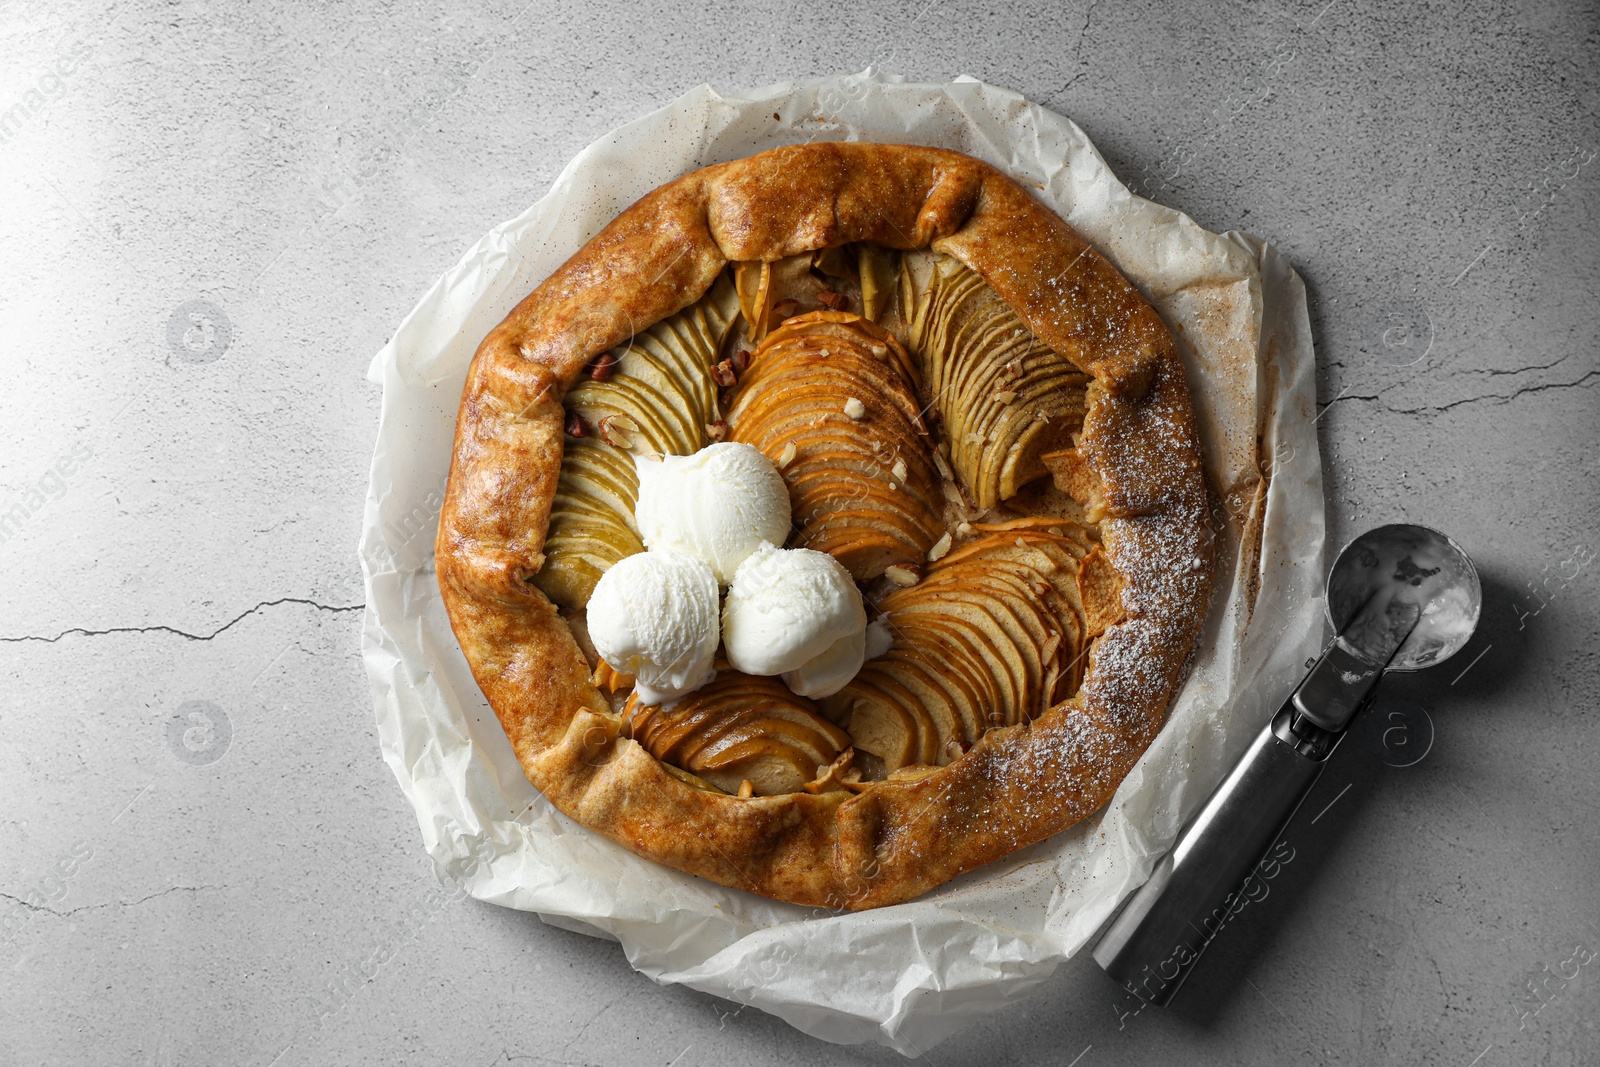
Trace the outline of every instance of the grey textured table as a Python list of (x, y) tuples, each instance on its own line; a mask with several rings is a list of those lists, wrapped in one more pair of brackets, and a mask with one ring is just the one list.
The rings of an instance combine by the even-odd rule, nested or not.
[(499, 908), (444, 897), (377, 746), (359, 649), (362, 580), (353, 554), (378, 400), (365, 364), (422, 290), (482, 232), (530, 204), (583, 144), (702, 80), (730, 88), (867, 66), (939, 81), (965, 72), (1017, 90), (1077, 120), (1124, 178), (1214, 230), (1242, 227), (1278, 243), (1308, 280), (1319, 353), (1323, 459), (1333, 540), (1385, 520), (1420, 520), (1452, 532), (1481, 563), (1487, 595), (1481, 634), (1449, 668), (1395, 685), (1393, 695), (1431, 712), (1433, 748), (1414, 767), (1389, 767), (1359, 738), (1344, 746), (1289, 834), (1296, 858), (1212, 948), (1175, 1006), (1138, 1012), (1082, 954), (1033, 996), (928, 1052), (929, 1063), (1574, 1064), (1600, 1062), (1600, 839), (1597, 835), (1597, 486), (1597, 35), (1595, 6), (1359, 3), (982, 5), (958, 0), (783, 6), (494, 1), (380, 6), (10, 2), (0, 7), (1, 572), (0, 1064), (891, 1063), (894, 1052), (823, 1045), (766, 1016), (636, 976), (617, 948)]

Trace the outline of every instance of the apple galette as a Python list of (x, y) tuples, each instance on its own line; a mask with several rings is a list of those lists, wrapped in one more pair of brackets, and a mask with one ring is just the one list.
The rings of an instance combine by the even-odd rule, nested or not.
[(963, 872), (1063, 830), (1104, 803), (1158, 730), (1206, 614), (1211, 564), (1201, 466), (1182, 362), (1163, 321), (1130, 284), (1061, 219), (997, 169), (949, 150), (868, 144), (806, 144), (707, 168), (662, 186), (625, 211), (533, 292), (482, 342), (466, 380), (437, 546), (438, 579), (459, 643), (529, 778), (562, 812), (639, 854), (698, 876), (786, 901), (853, 910), (905, 901)]

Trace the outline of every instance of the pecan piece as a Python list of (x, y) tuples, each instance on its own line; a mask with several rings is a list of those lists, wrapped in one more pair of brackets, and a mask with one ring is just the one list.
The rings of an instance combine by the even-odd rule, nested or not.
[(602, 382), (607, 380), (612, 374), (618, 362), (617, 358), (611, 352), (603, 352), (592, 361), (588, 368), (588, 374), (593, 380)]

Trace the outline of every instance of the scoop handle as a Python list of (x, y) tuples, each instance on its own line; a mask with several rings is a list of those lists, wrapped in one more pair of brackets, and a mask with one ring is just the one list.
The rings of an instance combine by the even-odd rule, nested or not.
[(1265, 879), (1257, 868), (1319, 775), (1340, 735), (1328, 733), (1298, 717), (1292, 701), (1287, 701), (1233, 769), (1183, 828), (1174, 847), (1158, 864), (1147, 882), (1136, 892), (1096, 946), (1092, 957), (1125, 989), (1151, 1004), (1166, 1005), (1173, 997), (1208, 943), (1247, 902), (1265, 896)]

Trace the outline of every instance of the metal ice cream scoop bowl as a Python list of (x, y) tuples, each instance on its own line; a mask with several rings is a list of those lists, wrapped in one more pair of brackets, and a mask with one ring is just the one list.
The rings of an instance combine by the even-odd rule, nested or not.
[(1355, 539), (1339, 553), (1327, 582), (1326, 605), (1336, 636), (1230, 773), (1183, 828), (1175, 844), (1119, 914), (1092, 954), (1113, 979), (1146, 1002), (1164, 1006), (1171, 1000), (1204, 949), (1249, 890), (1248, 880), (1310, 789), (1357, 712), (1372, 700), (1387, 671), (1415, 671), (1443, 662), (1469, 642), (1481, 608), (1481, 587), (1471, 559), (1448, 537), (1427, 527), (1399, 524), (1376, 528)]

